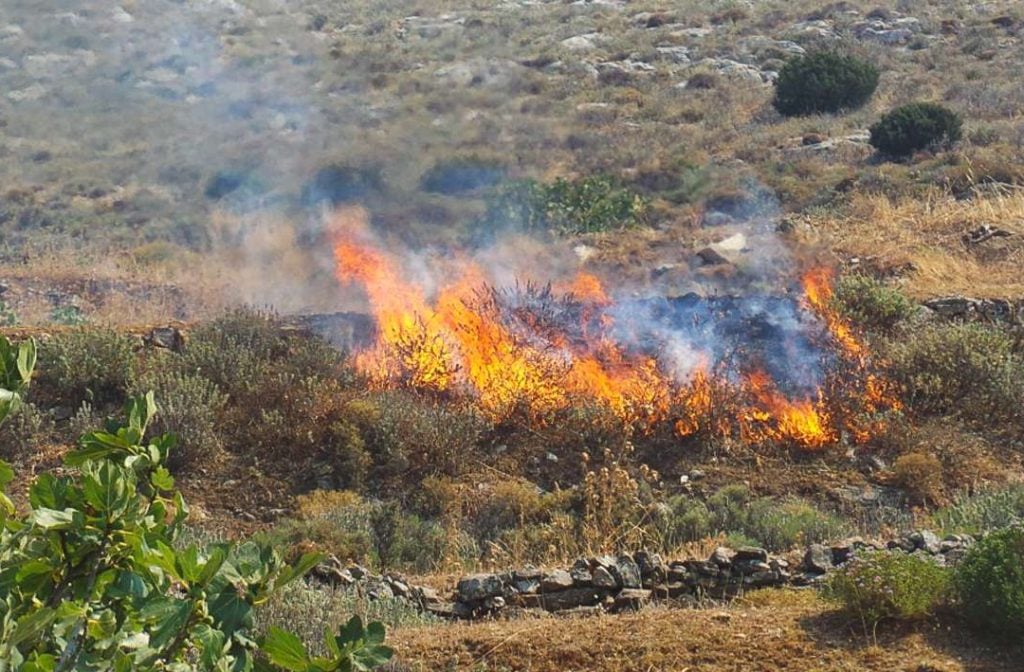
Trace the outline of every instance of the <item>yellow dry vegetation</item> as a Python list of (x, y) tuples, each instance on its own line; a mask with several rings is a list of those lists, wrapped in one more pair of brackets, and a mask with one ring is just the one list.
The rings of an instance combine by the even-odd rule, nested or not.
[[(1024, 192), (1019, 191), (968, 200), (957, 200), (945, 194), (935, 193), (926, 198), (911, 198), (895, 201), (880, 195), (855, 195), (841, 215), (829, 214), (808, 216), (809, 231), (803, 234), (806, 240), (830, 249), (848, 264), (854, 257), (865, 270), (899, 278), (903, 290), (911, 297), (920, 299), (958, 294), (979, 298), (1018, 298), (1024, 295)], [(962, 236), (983, 226), (997, 228), (1012, 234), (1007, 237), (996, 237), (978, 244), (966, 244)]]

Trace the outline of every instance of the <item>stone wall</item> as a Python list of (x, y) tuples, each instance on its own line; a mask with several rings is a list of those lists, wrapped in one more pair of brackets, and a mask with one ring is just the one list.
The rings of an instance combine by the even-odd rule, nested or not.
[(657, 554), (643, 552), (578, 559), (571, 567), (544, 571), (531, 566), (501, 573), (480, 573), (462, 577), (451, 595), (445, 596), (432, 589), (412, 585), (397, 575), (376, 576), (357, 566), (345, 568), (336, 559), (322, 565), (312, 573), (318, 579), (345, 586), (358, 586), (366, 598), (399, 597), (414, 601), (423, 610), (445, 618), (469, 620), (528, 611), (563, 612), (618, 612), (632, 610), (660, 600), (692, 605), (703, 599), (726, 599), (754, 589), (811, 586), (821, 583), (834, 568), (841, 566), (857, 554), (868, 551), (923, 553), (939, 564), (956, 564), (973, 542), (970, 536), (952, 535), (942, 539), (928, 530), (920, 530), (885, 543), (855, 537), (835, 544), (813, 544), (800, 553), (774, 555), (759, 547), (717, 548), (708, 558), (665, 561)]

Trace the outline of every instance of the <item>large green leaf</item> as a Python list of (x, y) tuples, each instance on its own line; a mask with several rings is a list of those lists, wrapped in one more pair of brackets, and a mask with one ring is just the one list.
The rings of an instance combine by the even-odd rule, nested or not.
[(120, 468), (111, 461), (104, 461), (98, 464), (86, 466), (83, 470), (82, 486), (86, 502), (109, 520), (117, 519), (127, 509), (130, 497), (134, 495), (131, 473)]
[(84, 523), (84, 517), (81, 511), (70, 508), (60, 510), (45, 508), (38, 508), (31, 515), (31, 522), (44, 529), (51, 530), (57, 530), (75, 528), (80, 528)]
[(309, 654), (300, 639), (295, 635), (272, 626), (261, 644), (261, 648), (268, 657), (272, 663), (292, 672), (306, 672), (310, 662)]
[(156, 629), (150, 634), (150, 646), (158, 650), (162, 649), (176, 637), (187, 624), (194, 608), (194, 603), (190, 600), (180, 600), (167, 597), (154, 600), (146, 604), (140, 612), (140, 617), (146, 622), (156, 625)]
[(36, 610), (25, 615), (18, 619), (16, 628), (6, 643), (12, 647), (16, 647), (22, 643), (38, 638), (52, 623), (56, 615), (56, 611), (48, 607), (41, 607)]

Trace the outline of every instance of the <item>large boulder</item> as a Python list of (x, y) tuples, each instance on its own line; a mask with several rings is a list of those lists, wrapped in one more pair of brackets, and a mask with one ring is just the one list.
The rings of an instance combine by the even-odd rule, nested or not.
[(499, 577), (495, 574), (480, 573), (464, 577), (457, 584), (457, 594), (461, 602), (474, 602), (481, 601), (489, 597), (501, 596), (503, 592), (503, 586)]

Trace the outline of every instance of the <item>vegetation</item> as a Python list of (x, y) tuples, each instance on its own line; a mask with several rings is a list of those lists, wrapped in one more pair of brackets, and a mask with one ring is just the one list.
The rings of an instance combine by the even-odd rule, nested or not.
[(834, 113), (844, 110), (850, 110), (863, 106), (871, 97), (878, 85), (879, 71), (875, 66), (857, 57), (828, 51), (819, 51), (788, 60), (779, 72), (773, 104), (780, 113), (787, 116), (805, 115), (819, 113)]
[(849, 320), (862, 329), (887, 335), (891, 335), (913, 315), (916, 307), (903, 293), (867, 275), (849, 274), (843, 276), (838, 280), (835, 291), (835, 300), (839, 311)]
[(869, 627), (872, 632), (883, 619), (916, 620), (931, 616), (947, 597), (950, 583), (949, 571), (929, 558), (916, 554), (905, 554), (893, 552), (876, 552), (857, 555), (829, 577), (827, 594), (847, 612), (861, 621), (867, 634)]
[(957, 142), (962, 137), (962, 120), (958, 114), (941, 105), (933, 103), (912, 103), (892, 110), (871, 127), (871, 145), (881, 152), (892, 156), (903, 157), (931, 146), (947, 145)]
[(975, 535), (1003, 529), (1024, 523), (1024, 485), (1017, 484), (1006, 487), (963, 496), (949, 506), (938, 509), (932, 516), (938, 528), (948, 533), (969, 534)]
[(511, 227), (534, 233), (571, 234), (590, 233), (637, 226), (646, 222), (649, 206), (645, 198), (621, 185), (616, 179), (608, 176), (594, 176), (571, 181), (560, 178), (548, 184), (527, 180), (512, 183), (499, 189), (489, 200), (484, 225), (489, 228)]
[[(30, 487), (31, 512), (19, 516), (7, 496), (0, 492), (0, 656), (0, 666), (43, 672), (89, 669), (254, 669), (258, 649), (273, 664), (288, 670), (370, 670), (388, 660), (392, 651), (383, 645), (384, 627), (377, 622), (364, 629), (359, 618), (352, 618), (337, 637), (327, 636), (328, 656), (313, 661), (288, 633), (272, 628), (259, 644), (250, 637), (254, 608), (280, 588), (299, 578), (318, 561), (318, 555), (304, 555), (295, 566), (284, 565), (273, 549), (250, 542), (239, 545), (221, 544), (175, 550), (173, 544), (189, 511), (165, 465), (175, 439), (167, 434), (145, 441), (146, 429), (157, 410), (152, 394), (130, 400), (124, 421), (109, 421), (105, 429), (82, 436), (77, 450), (64, 457), (70, 475), (43, 474)], [(21, 403), (35, 364), (35, 343), (29, 340), (16, 347), (0, 337), (0, 362), (3, 366), (0, 421)], [(0, 489), (15, 477), (8, 465), (0, 462)]]
[(989, 534), (971, 549), (966, 557), (957, 568), (954, 582), (959, 600), (968, 619), (988, 636), (1019, 641), (1024, 633), (1024, 527), (1017, 525)]

